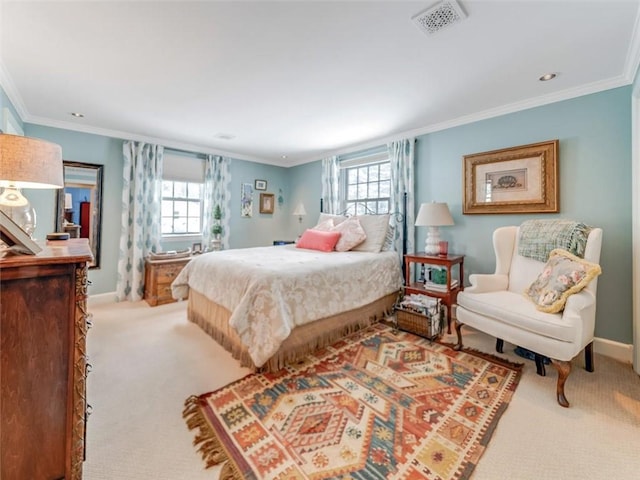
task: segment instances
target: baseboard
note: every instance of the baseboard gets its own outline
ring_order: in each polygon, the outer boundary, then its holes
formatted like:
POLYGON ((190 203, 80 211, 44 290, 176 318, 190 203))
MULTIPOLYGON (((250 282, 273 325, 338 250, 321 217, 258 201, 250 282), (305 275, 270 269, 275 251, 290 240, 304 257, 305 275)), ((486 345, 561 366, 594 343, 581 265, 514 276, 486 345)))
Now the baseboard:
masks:
MULTIPOLYGON (((633 363, 633 344, 626 344, 602 338, 595 337, 594 340, 594 352, 603 355, 607 356, 621 362, 631 364, 633 363)), ((455 321, 456 316, 455 316, 457 305, 452 305, 452 316, 455 321)))
POLYGON ((101 294, 91 295, 88 298, 88 305, 90 308, 95 306, 113 303, 116 303, 117 299, 116 292, 109 292, 101 294))
POLYGON ((633 345, 625 344, 602 338, 594 338, 594 352, 600 354, 610 357, 621 362, 631 364, 633 360, 633 345))
MULTIPOLYGON (((631 364, 633 361, 633 345, 625 344, 602 338, 594 338, 594 352, 600 354, 610 357, 621 362, 631 364)), ((115 303, 117 300, 116 291, 107 293, 92 295, 88 297, 88 306, 93 307, 106 304, 115 303)), ((455 309, 458 305, 452 305, 452 316, 455 320, 455 309)))

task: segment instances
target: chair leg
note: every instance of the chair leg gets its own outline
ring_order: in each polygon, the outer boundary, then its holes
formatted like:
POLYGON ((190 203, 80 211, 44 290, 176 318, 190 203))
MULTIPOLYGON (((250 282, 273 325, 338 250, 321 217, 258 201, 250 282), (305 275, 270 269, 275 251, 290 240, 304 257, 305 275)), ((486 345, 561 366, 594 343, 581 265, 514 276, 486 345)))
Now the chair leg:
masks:
POLYGON ((546 376, 546 370, 544 364, 544 360, 543 356, 539 354, 534 352, 534 356, 536 367, 537 374, 541 376, 546 376))
POLYGON ((567 361, 562 361, 551 359, 552 364, 558 371, 558 376, 556 392, 557 396, 557 400, 560 405, 566 408, 569 408, 569 403, 565 396, 564 391, 564 386, 567 379, 571 371, 571 363, 567 361))
POLYGON ((454 347, 454 350, 459 351, 463 348, 462 341, 462 336, 461 329, 463 325, 462 323, 457 320, 455 320, 455 328, 457 336, 457 343, 454 347))
POLYGON ((504 340, 503 340, 500 338, 496 338, 496 352, 500 353, 504 353, 504 340))
POLYGON ((593 342, 590 342, 585 348, 585 369, 590 372, 594 372, 593 346, 593 342))

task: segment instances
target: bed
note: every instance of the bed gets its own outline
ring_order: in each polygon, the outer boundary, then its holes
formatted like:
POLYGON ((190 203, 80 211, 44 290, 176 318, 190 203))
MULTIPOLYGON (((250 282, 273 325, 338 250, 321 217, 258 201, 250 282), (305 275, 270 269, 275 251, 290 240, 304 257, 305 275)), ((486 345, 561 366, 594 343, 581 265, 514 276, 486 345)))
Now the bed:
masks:
POLYGON ((172 284, 172 293, 175 298, 188 298, 188 319, 199 326, 245 366, 255 370, 276 371, 288 363, 294 363, 312 351, 330 344, 347 334, 381 319, 392 309, 402 285, 401 263, 397 251, 361 251, 327 252, 296 247, 296 245, 276 246, 226 250, 202 254, 189 262, 172 284))

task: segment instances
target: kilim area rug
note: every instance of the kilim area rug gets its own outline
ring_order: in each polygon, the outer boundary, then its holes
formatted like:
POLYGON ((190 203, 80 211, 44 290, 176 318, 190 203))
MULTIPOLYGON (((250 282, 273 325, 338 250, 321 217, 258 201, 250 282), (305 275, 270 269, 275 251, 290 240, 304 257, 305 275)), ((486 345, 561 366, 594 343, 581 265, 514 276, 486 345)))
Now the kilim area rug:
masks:
POLYGON ((273 373, 252 374, 216 391, 187 399, 183 413, 189 428, 199 430, 194 441, 209 467, 223 462, 221 479, 275 479, 279 480, 320 479, 364 480, 383 479, 469 479, 520 379, 521 366, 476 352, 457 351, 406 332, 401 332, 377 323, 309 356, 304 362, 273 373))

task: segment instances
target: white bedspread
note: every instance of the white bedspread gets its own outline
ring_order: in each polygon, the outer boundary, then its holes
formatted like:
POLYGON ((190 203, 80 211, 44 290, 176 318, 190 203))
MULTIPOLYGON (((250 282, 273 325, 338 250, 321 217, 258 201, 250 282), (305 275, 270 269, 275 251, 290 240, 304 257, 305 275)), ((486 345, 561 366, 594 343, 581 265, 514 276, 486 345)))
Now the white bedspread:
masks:
POLYGON ((228 250, 204 254, 190 261, 171 285, 174 298, 184 298, 190 287, 232 312, 230 324, 237 332, 256 366, 261 366, 274 354, 296 326, 363 306, 400 289, 402 283, 401 270, 397 254, 393 252, 370 253, 364 252, 322 252, 297 248, 293 245, 228 250))

